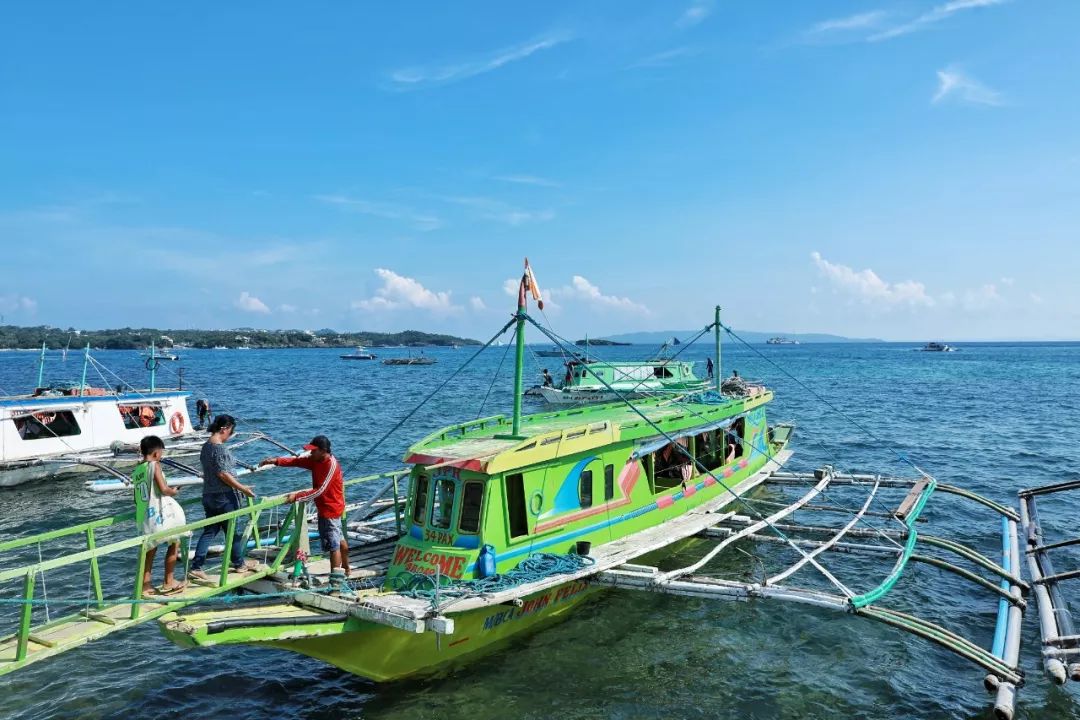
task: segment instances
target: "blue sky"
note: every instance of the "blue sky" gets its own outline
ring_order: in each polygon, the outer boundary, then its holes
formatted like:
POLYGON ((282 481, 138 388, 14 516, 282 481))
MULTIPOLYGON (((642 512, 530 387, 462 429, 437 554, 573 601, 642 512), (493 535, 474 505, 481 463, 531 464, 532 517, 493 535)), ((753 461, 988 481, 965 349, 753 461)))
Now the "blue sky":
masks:
POLYGON ((8 323, 74 326, 415 328, 487 336, 514 306, 504 287, 528 254, 548 300, 548 319, 566 336, 701 326, 718 302, 735 328, 907 339, 1080 338, 1080 94, 1078 88, 1080 4, 1055 0, 964 0, 794 3, 685 0, 681 2, 507 3, 360 3, 24 4, 7 8, 0 34, 0 312, 8 323))

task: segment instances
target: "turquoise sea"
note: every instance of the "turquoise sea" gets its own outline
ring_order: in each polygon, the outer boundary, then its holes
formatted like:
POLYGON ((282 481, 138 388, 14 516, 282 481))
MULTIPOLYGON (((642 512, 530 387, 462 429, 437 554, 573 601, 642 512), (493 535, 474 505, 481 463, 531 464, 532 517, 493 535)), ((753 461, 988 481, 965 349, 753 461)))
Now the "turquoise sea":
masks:
MULTIPOLYGON (((247 648, 183 651, 164 641, 153 622, 0 679, 0 718, 77 718, 362 718, 374 720, 545 718, 992 718, 980 670, 929 644, 868 621, 815 608, 764 602, 731 603, 611 590, 572 617, 435 678, 377 686, 312 660, 284 652, 247 648)), ((908 474, 899 451, 939 478, 1015 506, 1016 489, 1080 475, 1080 343, 964 344, 953 354, 915 352, 913 343, 817 344, 754 347, 829 402, 831 408, 750 349, 727 341, 721 370, 764 381, 777 392, 769 420, 797 422, 791 469, 808 470, 828 462, 847 470, 908 474)), ((476 351, 465 348, 425 350, 439 361, 431 367, 388 367, 378 362, 341 362, 338 350, 180 351, 186 386, 242 420, 240 429, 261 429, 297 447, 318 432, 328 434, 350 477, 395 467, 408 444, 440 426, 511 407, 512 350, 490 347, 394 435, 358 463, 373 442, 476 351)), ((92 495, 76 477, 0 490, 0 540, 127 510, 128 495, 92 495)), ((985 646, 990 644, 997 600, 929 567, 913 567, 897 589, 896 607, 918 608, 985 646)), ((1024 621, 1026 686, 1020 690, 1019 718, 1080 718, 1076 689, 1054 687, 1042 676, 1033 604, 1024 621)), ((999 520, 960 502, 934 500, 926 513, 934 533, 970 542, 989 552, 998 546, 999 520)), ((1 352, 0 392, 26 392, 36 379, 36 353, 1 352)), ((1045 522, 1058 539, 1076 535, 1080 496, 1041 503, 1045 522)), ((144 386, 147 375, 136 352, 96 352, 98 359, 121 377, 144 386)), ((51 597, 84 597, 87 574, 46 577, 51 597)), ((264 495, 307 484, 308 476, 276 470, 255 483, 264 495)), ((78 379, 82 361, 74 351, 64 364, 56 352, 48 357, 48 379, 78 379)), ((755 560, 740 554, 717 563, 724 572, 753 574, 755 560)), ((642 358, 655 349, 637 346, 599 349, 605 358, 642 358)), ((559 360, 530 358, 530 375, 538 376, 541 362, 558 376, 559 360)), ((1061 552, 1057 570, 1080 566, 1080 553, 1061 552)), ((684 349, 682 357, 704 361, 710 343, 684 349)), ((768 558, 770 550, 746 543, 742 549, 768 558)), ((379 358, 405 354, 406 350, 384 349, 379 358)), ((175 384, 170 372, 161 372, 160 383, 175 384)), ((4 631, 14 612, 4 608, 4 631)))

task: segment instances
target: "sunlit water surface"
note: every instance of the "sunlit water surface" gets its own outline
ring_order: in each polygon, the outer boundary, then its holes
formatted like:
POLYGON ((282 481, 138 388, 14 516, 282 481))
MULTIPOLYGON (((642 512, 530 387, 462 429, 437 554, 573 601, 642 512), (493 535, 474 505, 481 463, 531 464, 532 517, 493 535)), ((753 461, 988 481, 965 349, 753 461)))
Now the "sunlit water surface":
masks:
MULTIPOLYGON (((3 678, 0 718, 371 718, 755 718, 926 718, 991 717, 980 670, 931 645, 870 622, 809 607, 720 602, 612 591, 587 604, 568 620, 517 639, 505 648, 433 678, 378 686, 308 658, 281 651, 236 647, 184 652, 164 640, 153 622, 3 678)), ((911 344, 763 346, 755 348, 832 403, 826 405, 753 351, 727 342, 722 363, 777 390, 769 420, 797 422, 792 469, 810 469, 828 461, 849 470, 911 473, 895 455, 903 452, 937 477, 1014 505, 1017 488, 1076 477, 1080 456, 1076 431, 1080 409, 1080 344, 970 344, 951 354, 914 352, 911 344)), ((341 362, 337 350, 182 351, 186 385, 242 419, 241 429, 262 429, 295 446, 317 433, 327 433, 350 476, 395 467, 408 443, 445 424, 510 410, 512 357, 494 347, 484 352, 399 431, 357 465, 372 443, 472 355, 475 348, 427 350, 440 361, 431 367, 389 367, 377 362, 341 362)), ((78 477, 0 490, 0 539, 55 528, 128 509, 129 497, 88 494, 78 477)), ((918 607, 988 647, 997 603, 931 568, 917 567, 897 589, 896 607, 918 607)), ((1020 718, 1080 717, 1075 695, 1047 683, 1036 660, 1037 632, 1033 608, 1025 620, 1027 686, 1020 691, 1020 718)), ((958 502, 946 502, 927 510, 934 531, 993 549, 999 522, 958 502)), ((36 378, 36 354, 6 351, 0 354, 0 390, 25 392, 36 378)), ((100 360, 124 378, 144 384, 146 373, 135 352, 98 352, 100 360)), ((1044 512, 1061 532, 1076 531, 1077 501, 1046 502, 1044 512)), ((47 577, 51 596, 86 595, 86 574, 47 577)), ((260 477, 257 487, 266 495, 308 482, 303 475, 280 472, 260 477)), ((48 377, 77 380, 82 361, 72 352, 66 363, 50 354, 48 377)), ((603 357, 640 359, 651 347, 604 348, 603 357)), ((538 375, 541 362, 558 375, 559 360, 529 358, 529 373, 538 375)), ((749 559, 724 559, 726 570, 754 572, 749 559)), ((695 344, 682 357, 703 361, 708 348, 695 344)), ((1063 553, 1061 567, 1080 566, 1080 557, 1063 553)), ((103 571, 131 571, 127 560, 103 571)), ((173 384, 171 372, 162 371, 160 382, 173 384)), ((382 350, 381 357, 404 354, 403 350, 382 350)))

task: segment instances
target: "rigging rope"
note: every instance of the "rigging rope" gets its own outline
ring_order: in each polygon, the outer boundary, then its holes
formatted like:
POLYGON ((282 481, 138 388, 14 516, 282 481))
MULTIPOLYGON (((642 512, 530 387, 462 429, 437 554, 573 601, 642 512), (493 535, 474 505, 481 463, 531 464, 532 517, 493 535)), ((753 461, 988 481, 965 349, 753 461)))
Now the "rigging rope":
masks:
POLYGON ((892 451, 901 461, 909 465, 922 476, 927 479, 933 478, 923 470, 914 462, 904 454, 895 449, 891 444, 878 436, 846 413, 827 399, 808 386, 791 373, 749 343, 727 326, 720 322, 720 327, 737 340, 812 395, 817 399, 867 435, 892 451))
MULTIPOLYGON (((734 498, 736 502, 755 515, 779 537, 786 541, 800 555, 807 558, 809 562, 842 591, 847 590, 832 574, 813 558, 809 558, 805 552, 767 518, 763 517, 752 505, 703 465, 673 438, 644 413, 585 365, 586 369, 593 374, 595 378, 612 392, 636 414, 640 417, 657 432, 668 440, 678 452, 684 455, 700 470, 709 475, 734 498)), ((542 326, 526 314, 525 318, 557 344, 560 342, 557 335, 542 326)))
POLYGON ((517 321, 516 316, 510 320, 475 353, 456 369, 402 418, 368 448, 348 467, 347 474, 351 472, 377 448, 395 432, 403 426, 406 422, 451 381, 510 328, 517 321))
POLYGON ((492 380, 479 407, 476 418, 480 418, 484 407, 488 399, 507 356, 512 346, 508 343, 494 375, 493 375, 492 380))

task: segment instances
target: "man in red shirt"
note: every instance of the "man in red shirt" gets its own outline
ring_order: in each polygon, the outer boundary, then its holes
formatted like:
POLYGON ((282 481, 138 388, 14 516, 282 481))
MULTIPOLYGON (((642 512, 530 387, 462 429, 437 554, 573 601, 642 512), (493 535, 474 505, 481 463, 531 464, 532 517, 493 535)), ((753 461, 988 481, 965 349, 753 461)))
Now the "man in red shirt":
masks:
POLYGON ((267 458, 261 461, 260 465, 275 465, 281 467, 301 467, 311 470, 312 489, 289 493, 287 497, 290 502, 314 500, 318 515, 318 528, 323 551, 330 554, 331 564, 331 575, 335 575, 340 567, 348 577, 350 569, 348 563, 348 547, 342 527, 342 519, 345 509, 343 474, 337 459, 331 454, 331 442, 325 435, 317 435, 303 449, 309 451, 307 456, 267 458))

